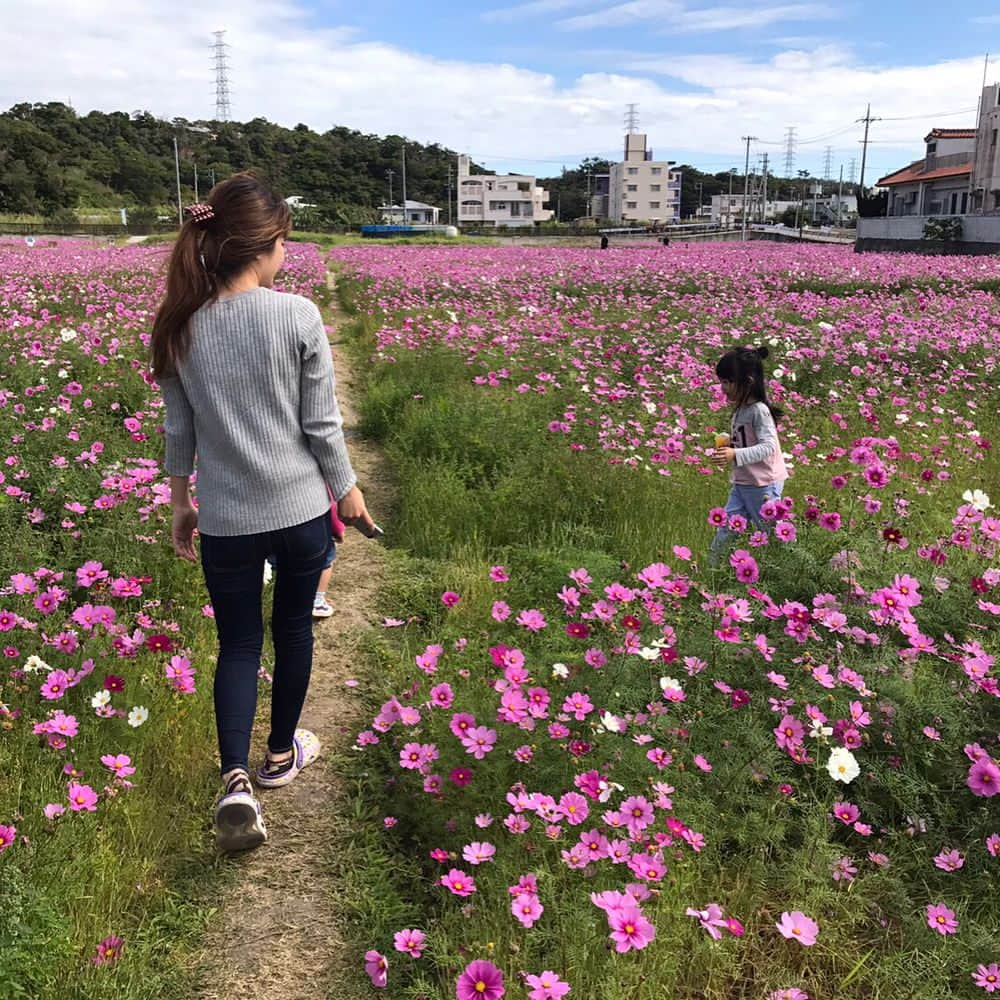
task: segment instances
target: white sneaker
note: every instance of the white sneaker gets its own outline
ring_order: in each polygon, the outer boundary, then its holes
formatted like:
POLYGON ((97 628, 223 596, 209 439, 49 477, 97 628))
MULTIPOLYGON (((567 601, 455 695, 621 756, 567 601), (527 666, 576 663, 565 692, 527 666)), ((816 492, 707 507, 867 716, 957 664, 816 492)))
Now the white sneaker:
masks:
POLYGON ((215 803, 214 822, 218 849, 223 852, 232 852, 253 849, 267 841, 267 833, 259 803, 253 794, 248 775, 244 772, 230 779, 226 793, 215 803))
POLYGON ((333 613, 333 608, 327 602, 325 598, 315 600, 313 607, 312 614, 314 618, 326 618, 331 617, 333 613))

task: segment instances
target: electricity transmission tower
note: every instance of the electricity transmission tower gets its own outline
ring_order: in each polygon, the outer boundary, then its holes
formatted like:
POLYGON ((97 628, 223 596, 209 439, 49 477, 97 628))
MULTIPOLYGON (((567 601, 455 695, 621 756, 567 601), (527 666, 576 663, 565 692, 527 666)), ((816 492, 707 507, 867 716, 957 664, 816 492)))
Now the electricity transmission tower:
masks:
POLYGON ((637 103, 627 103, 624 119, 624 124, 627 133, 632 134, 637 132, 639 122, 638 107, 637 103))
POLYGON ((831 146, 826 146, 824 156, 823 179, 826 181, 832 181, 832 171, 833 149, 831 146))
POLYGON ((788 127, 786 130, 785 142, 786 144, 784 162, 784 173, 785 177, 792 177, 795 159, 796 135, 797 127, 788 127))
POLYGON ((225 51, 230 47, 224 42, 225 29, 213 32, 216 40, 213 46, 213 58, 216 82, 216 101, 215 120, 221 122, 229 121, 231 112, 228 72, 228 58, 225 51))
POLYGON ((849 182, 852 187, 855 183, 857 166, 856 158, 852 157, 849 162, 848 173, 849 182))

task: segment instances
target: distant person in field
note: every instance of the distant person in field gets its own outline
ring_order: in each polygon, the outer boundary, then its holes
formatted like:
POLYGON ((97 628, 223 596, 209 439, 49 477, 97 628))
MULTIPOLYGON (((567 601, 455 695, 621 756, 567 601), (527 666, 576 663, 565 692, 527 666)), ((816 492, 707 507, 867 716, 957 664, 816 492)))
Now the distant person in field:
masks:
POLYGON ((199 529, 201 562, 220 642, 213 692, 224 788, 213 813, 220 850, 251 849, 267 840, 266 826, 250 780, 248 759, 263 641, 262 590, 264 559, 273 554, 276 570, 271 628, 275 652, 270 727, 265 758, 254 774, 257 786, 271 788, 286 784, 319 755, 319 740, 309 731, 297 728, 310 677, 313 646, 312 617, 318 586, 331 546, 331 497, 343 522, 367 533, 374 528, 345 447, 329 343, 318 308, 302 296, 276 292, 271 286, 283 263, 291 216, 285 202, 251 174, 239 174, 211 188, 206 203, 190 206, 169 261, 166 295, 155 317, 151 342, 152 368, 165 400, 166 471, 171 475, 172 542, 178 557, 195 563, 194 531, 199 529), (197 468, 198 508, 192 506, 188 479, 197 468))
MULTIPOLYGON (((731 487, 725 510, 727 516, 740 515, 750 524, 763 525, 760 509, 766 501, 780 499, 788 475, 775 425, 783 412, 768 401, 762 361, 769 355, 766 347, 752 348, 741 347, 727 351, 716 364, 716 374, 723 392, 733 408, 730 434, 720 436, 712 459, 717 466, 731 469, 731 487)), ((711 545, 711 562, 717 562, 732 533, 724 526, 719 528, 711 545)))

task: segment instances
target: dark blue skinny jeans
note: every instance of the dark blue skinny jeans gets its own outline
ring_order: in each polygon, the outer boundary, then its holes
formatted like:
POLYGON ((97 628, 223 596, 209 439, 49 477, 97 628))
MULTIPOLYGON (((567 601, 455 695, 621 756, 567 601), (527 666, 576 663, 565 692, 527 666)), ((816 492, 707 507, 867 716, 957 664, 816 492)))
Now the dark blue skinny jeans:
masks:
POLYGON ((291 748, 309 683, 313 648, 313 600, 331 541, 329 512, 302 524, 263 533, 234 536, 201 536, 201 562, 213 607, 219 643, 219 651, 214 683, 214 699, 222 773, 238 767, 247 768, 251 735, 256 708, 258 679, 264 635, 262 606, 263 572, 266 557, 274 556, 275 571, 271 629, 275 654, 268 749, 278 753, 291 748))

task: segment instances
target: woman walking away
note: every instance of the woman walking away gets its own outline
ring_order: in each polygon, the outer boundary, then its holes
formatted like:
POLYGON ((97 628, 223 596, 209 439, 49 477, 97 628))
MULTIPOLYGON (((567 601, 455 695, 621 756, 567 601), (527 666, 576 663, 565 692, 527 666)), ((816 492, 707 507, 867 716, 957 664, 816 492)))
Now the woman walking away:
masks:
MULTIPOLYGON (((729 444, 715 449, 713 460, 718 466, 731 468, 731 489, 725 508, 726 516, 740 515, 749 523, 761 526, 760 510, 765 501, 779 499, 788 476, 775 424, 783 412, 768 401, 762 361, 769 355, 766 347, 755 348, 737 348, 727 351, 716 364, 716 372, 723 392, 733 407, 729 444)), ((716 565, 731 535, 727 528, 720 527, 712 541, 709 562, 716 565)))
POLYGON ((166 294, 154 321, 151 342, 152 368, 165 400, 166 469, 170 476, 174 550, 183 560, 197 561, 192 535, 198 527, 202 568, 214 610, 219 646, 213 694, 224 788, 213 813, 218 844, 223 851, 255 847, 267 840, 266 827, 250 781, 248 759, 263 638, 262 589, 264 561, 272 553, 277 567, 271 628, 275 653, 270 728, 265 759, 255 773, 258 786, 273 787, 288 783, 319 754, 318 739, 297 726, 309 682, 313 649, 312 608, 330 544, 332 494, 341 521, 368 532, 373 527, 345 447, 329 345, 318 308, 302 296, 275 292, 271 285, 284 260, 290 217, 286 203, 251 174, 238 174, 212 188, 206 203, 191 206, 170 258, 166 294), (192 505, 188 481, 197 466, 198 509, 192 505))

